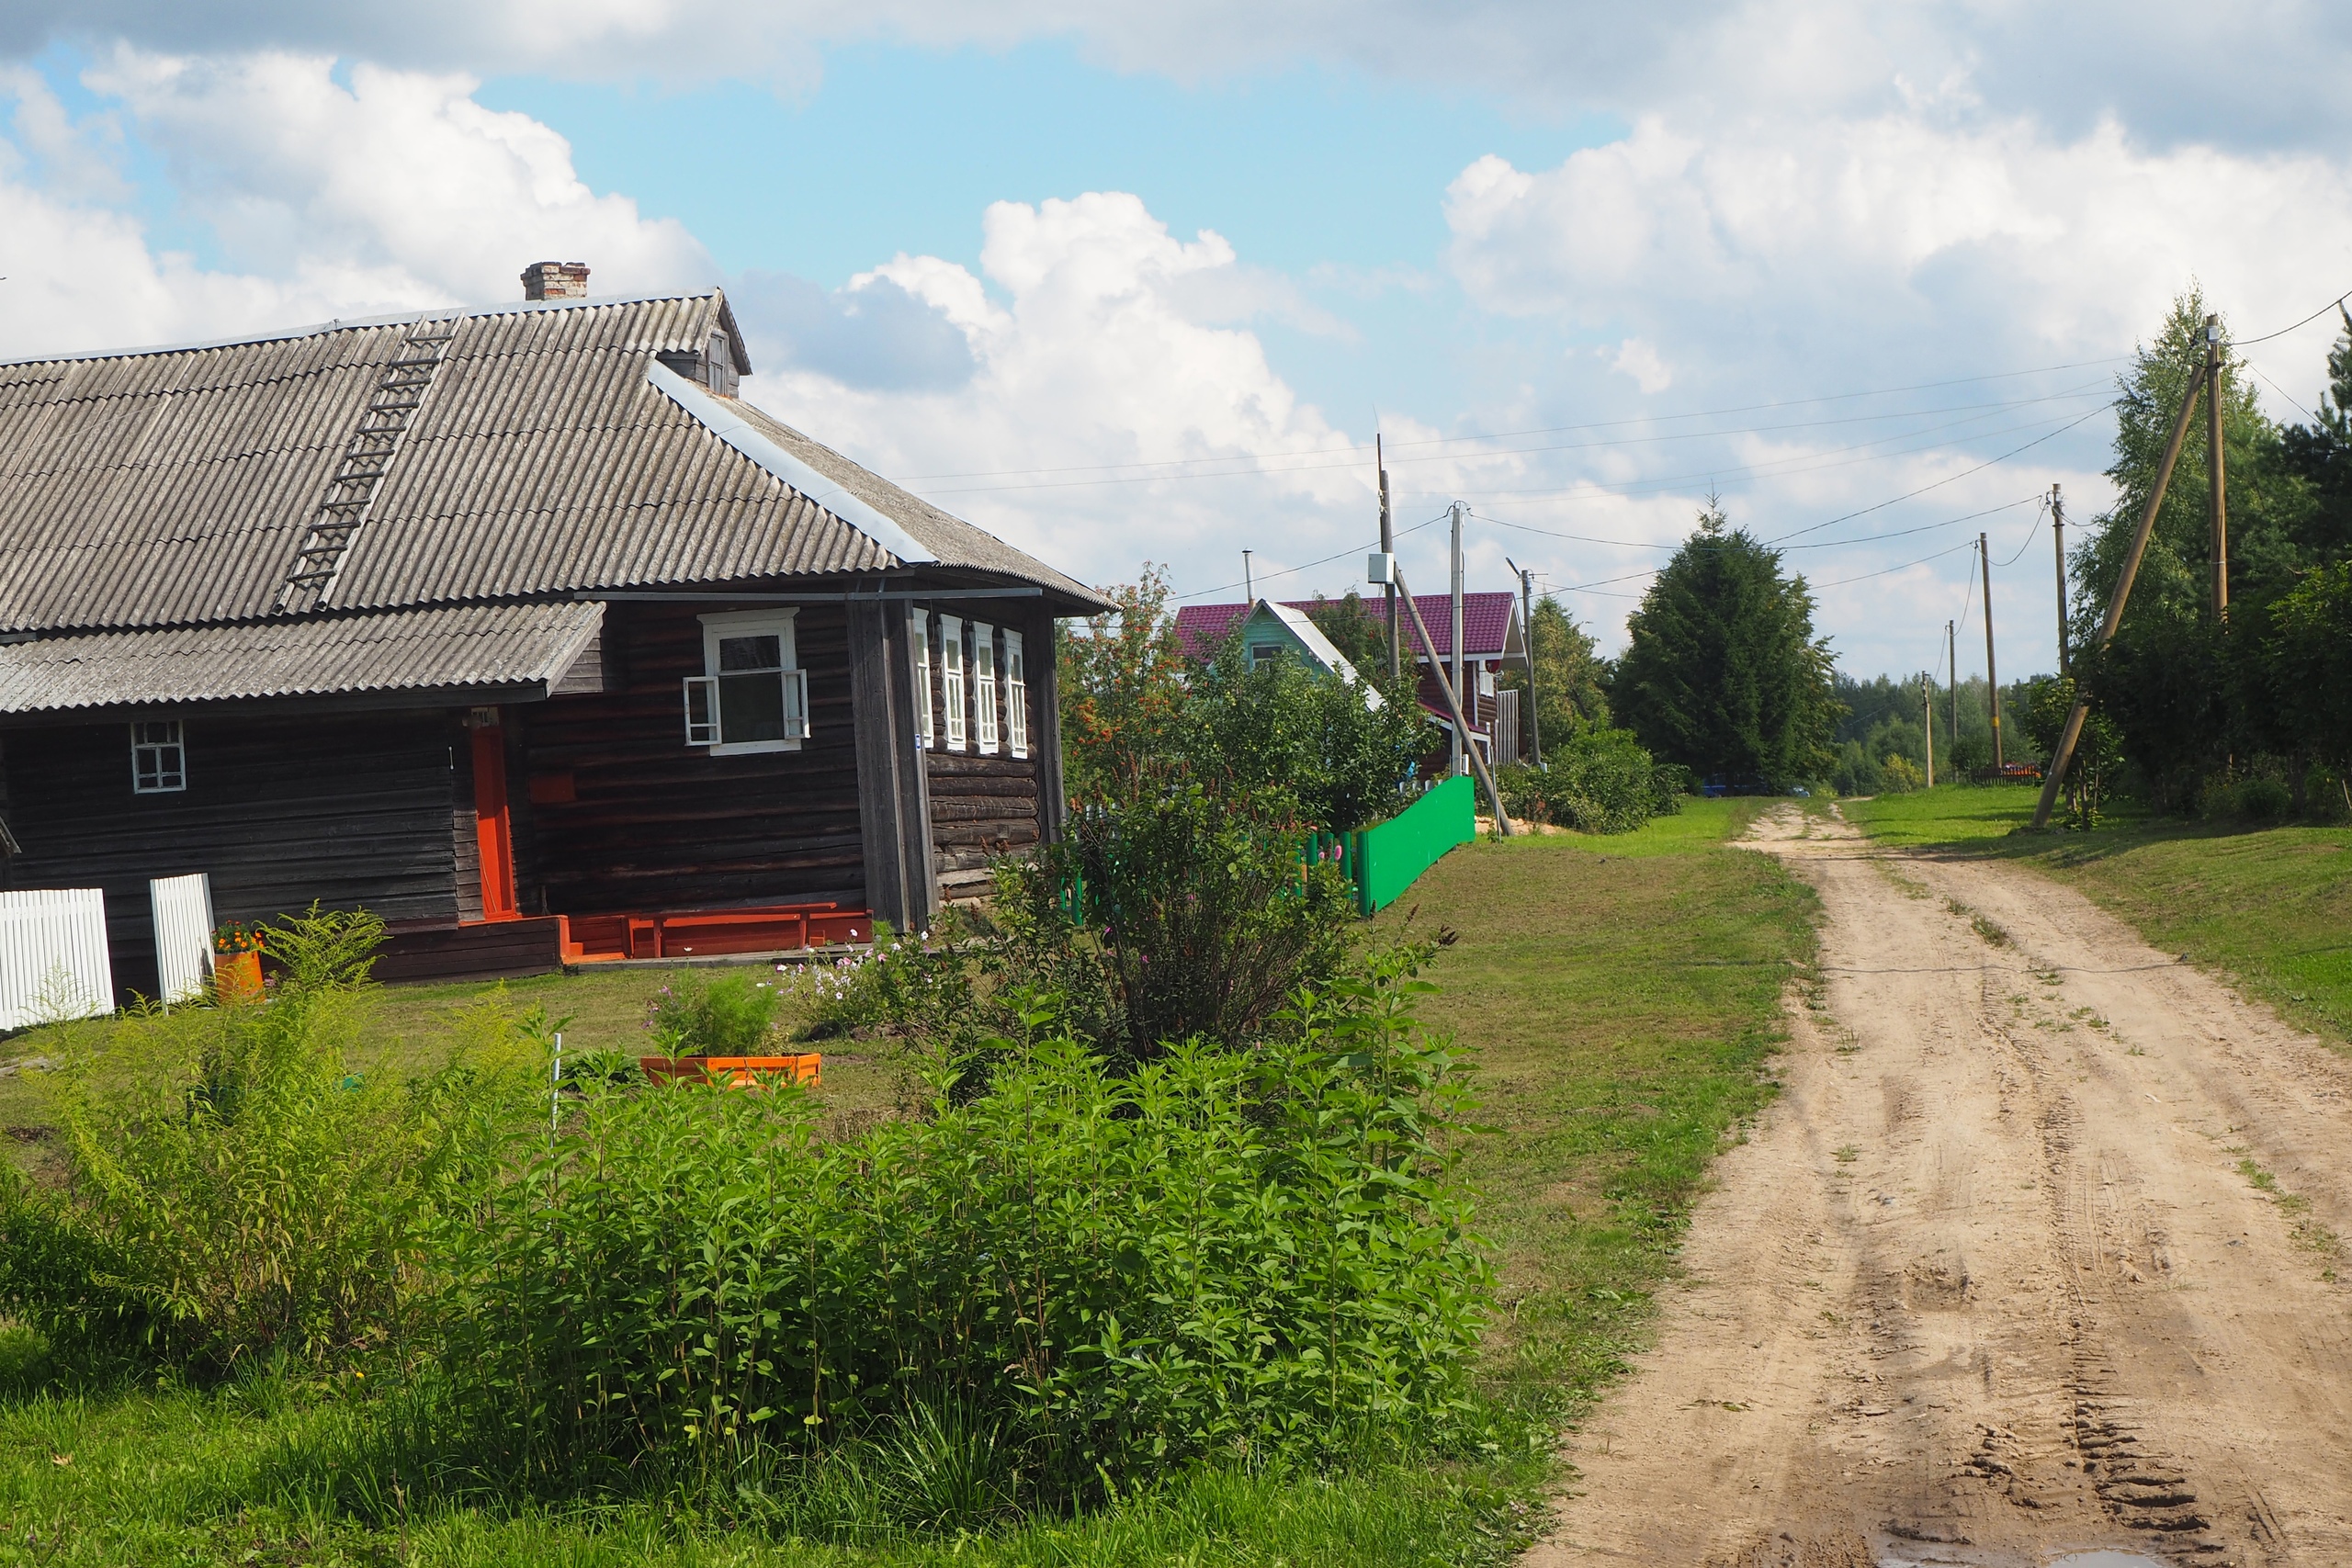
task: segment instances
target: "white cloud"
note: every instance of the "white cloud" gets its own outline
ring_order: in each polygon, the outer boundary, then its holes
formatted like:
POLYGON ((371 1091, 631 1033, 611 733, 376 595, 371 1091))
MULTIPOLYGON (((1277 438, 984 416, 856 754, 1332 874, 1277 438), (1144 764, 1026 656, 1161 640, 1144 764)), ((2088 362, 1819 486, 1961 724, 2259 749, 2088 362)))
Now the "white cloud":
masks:
POLYGON ((1673 383, 1673 371, 1652 344, 1639 338, 1626 338, 1611 361, 1612 368, 1633 379, 1644 394, 1653 394, 1668 389, 1673 383))
POLYGON ((536 259, 593 257, 597 288, 617 291, 711 282, 717 271, 702 246, 675 221, 645 220, 627 197, 594 194, 576 177, 564 139, 524 115, 492 113, 471 100, 472 80, 355 66, 347 87, 334 79, 331 60, 272 54, 231 61, 173 59, 123 50, 89 79, 170 163, 182 211, 219 238, 222 265, 204 266, 188 254, 157 249, 111 179, 117 114, 71 123, 40 81, 18 73, 0 83, 16 103, 14 144, 29 155, 0 163, 0 227, 13 308, 0 321, 0 354, 112 346, 220 335, 373 311, 518 297, 520 267, 536 259))
POLYGON ((888 285, 929 306, 965 337, 970 374, 951 388, 876 389, 803 362, 769 369, 746 385, 747 395, 963 514, 1080 575, 1103 581, 1133 578, 1139 559, 1181 558, 1188 580, 1213 579, 1219 560, 1250 546, 1270 570, 1347 547, 1368 527, 1369 463, 1274 371, 1257 335, 1235 317, 1283 310, 1216 232, 1179 240, 1133 195, 1106 191, 1035 204, 998 202, 985 212, 979 273, 935 257, 902 255, 852 282, 849 295, 888 285), (1237 478, 1170 481, 1161 475, 1236 468, 1237 478), (1272 452, 1290 455, 1261 466, 1240 457, 1272 452))

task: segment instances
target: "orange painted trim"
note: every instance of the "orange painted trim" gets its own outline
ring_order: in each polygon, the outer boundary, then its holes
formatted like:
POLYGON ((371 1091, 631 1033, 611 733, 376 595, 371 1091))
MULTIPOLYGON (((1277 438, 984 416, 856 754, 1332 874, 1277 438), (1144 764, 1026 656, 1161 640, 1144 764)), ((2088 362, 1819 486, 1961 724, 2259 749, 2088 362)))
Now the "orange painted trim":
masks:
POLYGON ((514 869, 503 730, 496 727, 481 727, 470 730, 481 900, 484 921, 498 921, 520 917, 514 869))
POLYGON ((652 1056, 639 1058, 640 1067, 654 1085, 680 1082, 702 1083, 718 1079, 731 1088, 758 1089, 775 1079, 787 1078, 793 1083, 816 1087, 820 1084, 821 1054, 808 1054, 754 1056, 691 1056, 673 1058, 652 1056))

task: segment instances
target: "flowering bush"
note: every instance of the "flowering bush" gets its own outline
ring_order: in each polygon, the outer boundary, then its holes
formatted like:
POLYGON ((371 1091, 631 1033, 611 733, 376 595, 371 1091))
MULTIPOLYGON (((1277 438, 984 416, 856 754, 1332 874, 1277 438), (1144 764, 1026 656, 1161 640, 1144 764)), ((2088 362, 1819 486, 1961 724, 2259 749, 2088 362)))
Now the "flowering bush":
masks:
POLYGON ((773 987, 756 983, 739 972, 702 984, 664 985, 650 1003, 645 1026, 664 1055, 752 1055, 774 1031, 778 993, 773 987))
POLYGON ((217 927, 212 935, 212 949, 217 955, 229 956, 261 951, 263 945, 261 933, 258 929, 238 921, 230 921, 217 927))

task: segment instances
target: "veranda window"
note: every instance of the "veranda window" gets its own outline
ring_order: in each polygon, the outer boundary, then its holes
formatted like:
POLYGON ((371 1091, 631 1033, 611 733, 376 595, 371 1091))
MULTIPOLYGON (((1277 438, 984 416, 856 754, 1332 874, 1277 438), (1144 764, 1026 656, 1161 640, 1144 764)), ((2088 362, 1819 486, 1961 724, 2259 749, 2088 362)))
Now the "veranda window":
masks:
POLYGON ((183 792, 186 787, 185 743, 181 722, 175 720, 136 721, 130 725, 134 793, 143 794, 183 792))
POLYGON ((911 606, 909 613, 909 628, 914 686, 913 711, 915 743, 918 749, 926 749, 932 744, 933 731, 932 669, 928 612, 911 606))
POLYGON ((1004 632, 1005 645, 1006 710, 1009 748, 1012 757, 1025 759, 1028 754, 1028 738, 1026 719, 1026 690, 1023 637, 1020 632, 1009 629, 1004 632))
POLYGON ((958 617, 944 615, 940 616, 944 715, 945 746, 961 750, 967 744, 965 668, 962 623, 958 617))
POLYGON ((993 626, 977 623, 973 624, 977 732, 978 750, 991 754, 1000 749, 997 662, 993 626))
POLYGON ((809 734, 806 675, 797 666, 793 610, 707 615, 701 618, 705 636, 706 674, 684 679, 684 698, 687 744, 708 748, 713 756, 796 750, 809 734))

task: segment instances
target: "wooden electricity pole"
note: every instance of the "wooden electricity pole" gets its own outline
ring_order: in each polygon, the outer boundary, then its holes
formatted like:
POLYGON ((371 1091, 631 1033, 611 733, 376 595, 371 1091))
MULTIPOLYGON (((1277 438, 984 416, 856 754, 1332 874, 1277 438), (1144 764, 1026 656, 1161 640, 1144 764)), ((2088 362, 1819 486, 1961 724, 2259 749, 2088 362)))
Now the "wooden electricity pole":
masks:
POLYGON ((1542 765, 1535 681, 1534 640, 1532 604, 1532 570, 1519 568, 1506 556, 1506 565, 1520 576, 1522 592, 1522 631, 1527 665, 1526 686, 1527 711, 1532 765, 1540 769, 1542 765))
POLYGON ((2223 431, 2223 392, 2221 334, 2217 315, 2209 315, 2206 321, 2207 429, 2209 447, 2209 508, 2211 535, 2211 598, 2216 620, 2228 619, 2228 526, 2225 487, 2225 447, 2223 431))
POLYGON ((2067 610, 2068 598, 2064 535, 2064 522, 2060 484, 2053 482, 2051 493, 2051 503, 2055 547, 2057 596, 2057 660, 2059 674, 2063 680, 2069 675, 2067 610))
POLYGON ((1922 671, 1920 678, 1924 713, 1926 771, 1926 786, 1930 789, 1934 788, 1935 777, 1933 730, 1933 708, 1931 678, 1928 672, 1922 671))
POLYGON ((1956 759, 1958 739, 1960 735, 1958 679, 1956 662, 1956 627, 1954 622, 1947 620, 1948 714, 1948 745, 1956 759))
MULTIPOLYGON (((1425 623, 1400 570, 1395 570, 1397 589, 1437 679, 1457 737, 1465 735, 1466 729, 1457 688, 1448 675, 1445 663, 1439 658, 1425 623)), ((1506 838, 1516 832, 1501 800, 1492 774, 1476 746, 1464 745, 1474 772, 1487 789, 1498 831, 1506 838)))
MULTIPOLYGON (((1393 685, 1400 679, 1401 644, 1396 597, 1397 592, 1392 570, 1385 589, 1388 645, 1389 675, 1393 685)), ((1382 448, 1382 436, 1376 433, 1375 448, 1379 495, 1380 547, 1384 555, 1393 556, 1394 541, 1388 482, 1382 448)))
POLYGON ((1999 689, 1995 661, 1993 616, 1990 604, 1991 590, 1989 547, 1986 535, 1980 532, 1980 551, 1984 572, 1984 615, 1987 658, 1988 691, 1994 765, 1997 776, 2004 765, 1999 689))
MULTIPOLYGON (((1458 501, 1452 505, 1450 604, 1451 618, 1450 643, 1453 688, 1458 700, 1462 694, 1464 682, 1464 601, 1463 506, 1458 501)), ((1468 729, 1456 726, 1452 771, 1461 773, 1465 753, 1476 753, 1468 729)), ((1470 715, 1476 716, 1476 694, 1470 697, 1470 715)))
MULTIPOLYGON (((2103 650, 2118 630, 2139 567, 2177 460, 2200 390, 2204 389, 2209 365, 2200 365, 2191 373, 2150 495, 2137 525, 2101 625, 2094 651, 2103 650)), ((2087 701, 2078 691, 2046 774, 2032 823, 2036 829, 2045 829, 2064 776, 2073 761, 2087 710, 2087 701)))

